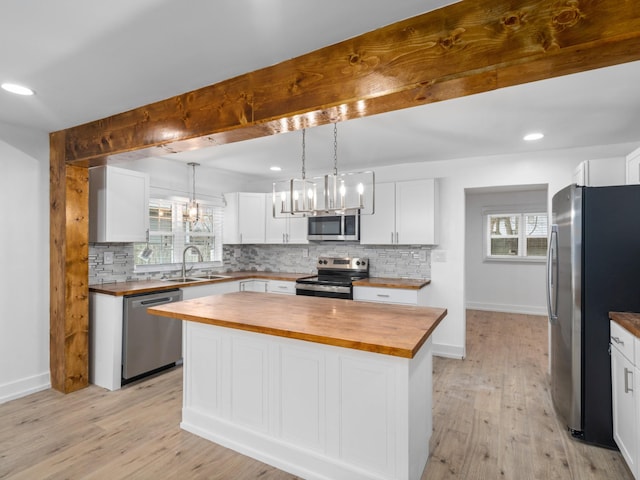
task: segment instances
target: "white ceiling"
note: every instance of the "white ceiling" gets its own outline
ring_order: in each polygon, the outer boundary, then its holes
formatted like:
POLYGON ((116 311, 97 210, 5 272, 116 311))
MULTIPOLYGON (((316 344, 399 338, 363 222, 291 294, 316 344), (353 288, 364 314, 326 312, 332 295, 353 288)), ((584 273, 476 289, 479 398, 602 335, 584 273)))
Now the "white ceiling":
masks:
MULTIPOLYGON (((385 0, 235 0, 231 1, 191 0, 112 0, 106 3, 95 0, 2 0, 0 23, 0 81, 25 84, 37 91, 34 97, 19 97, 0 90, 0 122, 53 131, 96 120, 258 69, 450 3, 452 0, 407 0, 392 2, 385 0)), ((425 161, 538 150, 640 142, 640 62, 627 64, 352 121, 339 124, 339 164, 341 171, 420 160, 425 161), (545 131, 546 137, 540 142, 526 145, 521 139, 524 133, 534 130, 545 131)), ((294 132, 170 156, 181 162, 196 161, 205 166, 271 178, 284 178, 300 172, 301 132, 294 132), (267 170, 270 165, 281 165, 284 171, 275 174, 267 170)), ((333 133, 331 125, 307 130, 307 171, 326 172, 333 164, 333 133)))

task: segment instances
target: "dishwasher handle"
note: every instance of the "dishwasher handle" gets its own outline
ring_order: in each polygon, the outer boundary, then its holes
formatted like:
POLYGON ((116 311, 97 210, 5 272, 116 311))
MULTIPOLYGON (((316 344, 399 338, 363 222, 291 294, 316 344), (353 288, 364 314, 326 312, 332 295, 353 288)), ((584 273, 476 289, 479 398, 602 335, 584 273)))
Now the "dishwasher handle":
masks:
POLYGON ((166 303, 170 303, 173 299, 172 297, 163 297, 161 298, 154 299, 148 300, 144 300, 140 302, 140 304, 146 306, 150 305, 154 305, 166 303))
POLYGON ((174 302, 182 300, 182 296, 180 291, 174 291, 170 293, 159 294, 149 294, 125 298, 125 307, 134 309, 139 308, 146 308, 174 302))

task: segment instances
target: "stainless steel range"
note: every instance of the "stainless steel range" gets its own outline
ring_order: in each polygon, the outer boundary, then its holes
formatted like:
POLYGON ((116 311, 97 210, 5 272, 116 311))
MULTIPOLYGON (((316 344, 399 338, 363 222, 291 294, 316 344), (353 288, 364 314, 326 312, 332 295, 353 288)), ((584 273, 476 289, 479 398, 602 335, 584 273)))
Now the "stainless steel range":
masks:
POLYGON ((303 278, 296 281, 296 294, 300 295, 326 297, 349 299, 353 299, 353 281, 369 277, 369 261, 365 258, 342 258, 320 257, 317 264, 318 274, 316 277, 303 278))

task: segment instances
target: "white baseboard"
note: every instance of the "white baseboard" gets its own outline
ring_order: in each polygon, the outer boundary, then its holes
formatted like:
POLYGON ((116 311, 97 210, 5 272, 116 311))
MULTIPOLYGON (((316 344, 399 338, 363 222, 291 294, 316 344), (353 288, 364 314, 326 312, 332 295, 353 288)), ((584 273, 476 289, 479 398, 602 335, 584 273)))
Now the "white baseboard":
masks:
POLYGON ((211 416, 195 409, 183 408, 183 419, 180 426, 184 430, 289 473, 310 480, 371 480, 384 478, 336 459, 332 459, 325 455, 305 449, 292 443, 277 440, 271 436, 259 433, 211 416))
POLYGON ((33 393, 51 388, 50 377, 49 371, 38 375, 21 379, 13 382, 0 385, 0 404, 29 395, 33 393))
POLYGON ((433 355, 441 357, 457 359, 463 359, 465 355, 464 347, 452 345, 442 344, 433 343, 432 350, 433 355))
POLYGON ((497 312, 521 314, 547 316, 547 311, 546 307, 542 307, 529 305, 497 304, 493 303, 467 302, 466 307, 468 309, 486 311, 493 311, 497 312))

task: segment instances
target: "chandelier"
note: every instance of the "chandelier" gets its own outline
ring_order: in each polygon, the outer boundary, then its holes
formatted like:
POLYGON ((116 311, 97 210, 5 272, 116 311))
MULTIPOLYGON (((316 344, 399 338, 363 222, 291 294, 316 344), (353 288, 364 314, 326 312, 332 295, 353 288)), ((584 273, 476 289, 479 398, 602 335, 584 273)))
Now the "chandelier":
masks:
POLYGON ((305 129, 302 130, 302 172, 301 177, 273 183, 273 217, 294 216, 323 216, 332 215, 373 214, 375 201, 375 176, 374 171, 338 173, 338 153, 337 126, 334 122, 334 160, 332 173, 310 179, 306 179, 305 150, 305 129))
POLYGON ((196 199, 196 173, 195 168, 201 164, 194 162, 189 162, 187 165, 192 167, 192 194, 189 203, 186 205, 185 216, 191 227, 190 231, 196 232, 207 231, 209 230, 203 221, 200 206, 196 199))

